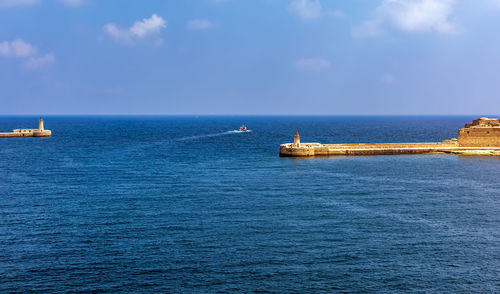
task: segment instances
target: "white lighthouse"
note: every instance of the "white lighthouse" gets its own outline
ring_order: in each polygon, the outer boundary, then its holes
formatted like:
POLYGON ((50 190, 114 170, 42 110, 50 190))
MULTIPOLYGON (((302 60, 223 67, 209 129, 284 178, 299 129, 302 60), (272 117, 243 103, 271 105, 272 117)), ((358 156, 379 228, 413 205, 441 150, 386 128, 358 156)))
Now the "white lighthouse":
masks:
POLYGON ((40 117, 39 122, 39 126, 38 130, 39 132, 43 132, 44 130, 44 123, 42 117, 40 117))
POLYGON ((42 116, 41 118, 40 116, 38 129, 33 129, 32 132, 32 136, 35 137, 50 137, 51 135, 51 131, 49 130, 45 130, 44 126, 44 122, 42 116))

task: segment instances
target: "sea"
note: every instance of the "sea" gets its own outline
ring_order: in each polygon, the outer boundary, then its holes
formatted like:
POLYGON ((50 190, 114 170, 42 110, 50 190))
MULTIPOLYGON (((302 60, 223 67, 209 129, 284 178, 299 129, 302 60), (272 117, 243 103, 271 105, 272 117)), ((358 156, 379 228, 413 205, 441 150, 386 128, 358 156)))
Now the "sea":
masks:
MULTIPOLYGON (((279 144, 292 142, 295 131, 299 131, 302 142, 340 143, 379 142, 435 142, 456 137, 458 129, 476 117, 472 116, 45 116, 45 128, 52 130, 52 138, 18 138, 0 139, 0 293, 331 293, 384 293, 417 292, 492 293, 500 291, 500 157, 441 155, 414 155, 302 158, 279 158, 279 144), (235 132, 244 123, 251 132, 235 132)), ((0 131, 38 126, 38 116, 1 116, 0 131)))

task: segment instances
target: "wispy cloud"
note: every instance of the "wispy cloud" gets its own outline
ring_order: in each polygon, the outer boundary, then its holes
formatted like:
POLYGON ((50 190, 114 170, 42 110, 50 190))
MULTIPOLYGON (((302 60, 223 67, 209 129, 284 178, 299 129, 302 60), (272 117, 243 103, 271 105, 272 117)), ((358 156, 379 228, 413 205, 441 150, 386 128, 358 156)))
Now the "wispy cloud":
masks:
POLYGON ((205 19, 192 19, 194 20, 189 20, 187 23, 187 28, 191 30, 204 30, 212 28, 215 25, 209 21, 205 19))
POLYGON ((441 33, 451 33, 455 31, 455 26, 450 20, 455 4, 455 0, 383 0, 376 10, 373 18, 365 21, 353 29, 353 34, 357 36, 372 36, 382 34, 384 25, 390 25, 400 30, 409 32, 422 31, 433 31, 441 33))
POLYGON ((288 6, 288 10, 292 13, 304 20, 309 20, 316 19, 322 16, 323 12, 322 6, 319 0, 292 0, 288 6))
POLYGON ((296 60, 294 64, 294 65, 297 70, 304 71, 318 71, 327 69, 331 66, 329 61, 325 59, 321 58, 301 58, 297 60, 296 60))
POLYGON ((150 36, 158 35, 162 29, 167 27, 167 22, 160 16, 153 14, 150 18, 146 18, 142 20, 133 22, 135 23, 130 28, 122 28, 118 27, 115 23, 109 23, 104 26, 103 29, 106 34, 115 41, 123 43, 130 43, 136 40, 143 39, 150 36))
POLYGON ((0 56, 8 58, 18 58, 24 60, 24 66, 28 68, 38 68, 50 65, 54 63, 55 61, 54 55, 52 53, 38 54, 37 49, 32 44, 28 43, 21 39, 17 39, 12 41, 6 41, 0 42, 0 56))
POLYGON ((5 57, 28 57, 36 54, 36 48, 32 45, 29 43, 24 42, 22 39, 16 39, 16 40, 9 42, 10 41, 5 41, 0 43, 0 54, 5 57))
POLYGON ((52 53, 48 53, 41 56, 34 56, 30 57, 25 61, 24 65, 29 68, 38 68, 50 65, 54 63, 55 59, 52 53))

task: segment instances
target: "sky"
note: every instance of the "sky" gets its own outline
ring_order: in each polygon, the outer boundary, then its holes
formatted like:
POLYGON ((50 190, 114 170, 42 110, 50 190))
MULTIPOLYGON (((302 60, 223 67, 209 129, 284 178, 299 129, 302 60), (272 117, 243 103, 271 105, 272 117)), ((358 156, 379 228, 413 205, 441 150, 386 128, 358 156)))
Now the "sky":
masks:
POLYGON ((285 115, 289 114, 320 115, 404 115, 463 114, 496 115, 500 107, 500 0, 179 0, 0 0, 0 115, 101 114, 144 114, 285 115))

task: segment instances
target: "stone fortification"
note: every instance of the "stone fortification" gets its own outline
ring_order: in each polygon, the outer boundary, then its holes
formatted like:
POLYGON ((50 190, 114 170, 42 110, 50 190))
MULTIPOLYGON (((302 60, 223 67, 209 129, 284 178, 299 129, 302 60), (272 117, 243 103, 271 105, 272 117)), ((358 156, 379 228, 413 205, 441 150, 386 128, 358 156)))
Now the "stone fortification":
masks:
POLYGON ((0 133, 0 138, 24 137, 50 137, 51 135, 51 131, 49 130, 44 129, 44 123, 42 118, 41 117, 39 121, 39 125, 38 129, 15 129, 11 132, 8 132, 0 133))
POLYGON ((459 130, 458 142, 460 146, 469 147, 500 147, 500 119, 491 119, 483 117, 475 120, 471 123, 467 123, 464 128, 459 130))
POLYGON ((384 143, 362 144, 331 144, 309 143, 301 143, 298 131, 294 138, 294 143, 281 144, 280 149, 280 156, 301 157, 315 156, 354 155, 382 155, 415 154, 440 153, 466 155, 500 155, 500 119, 479 118, 470 123, 466 124, 464 128, 459 130, 459 138, 432 143, 384 143))

